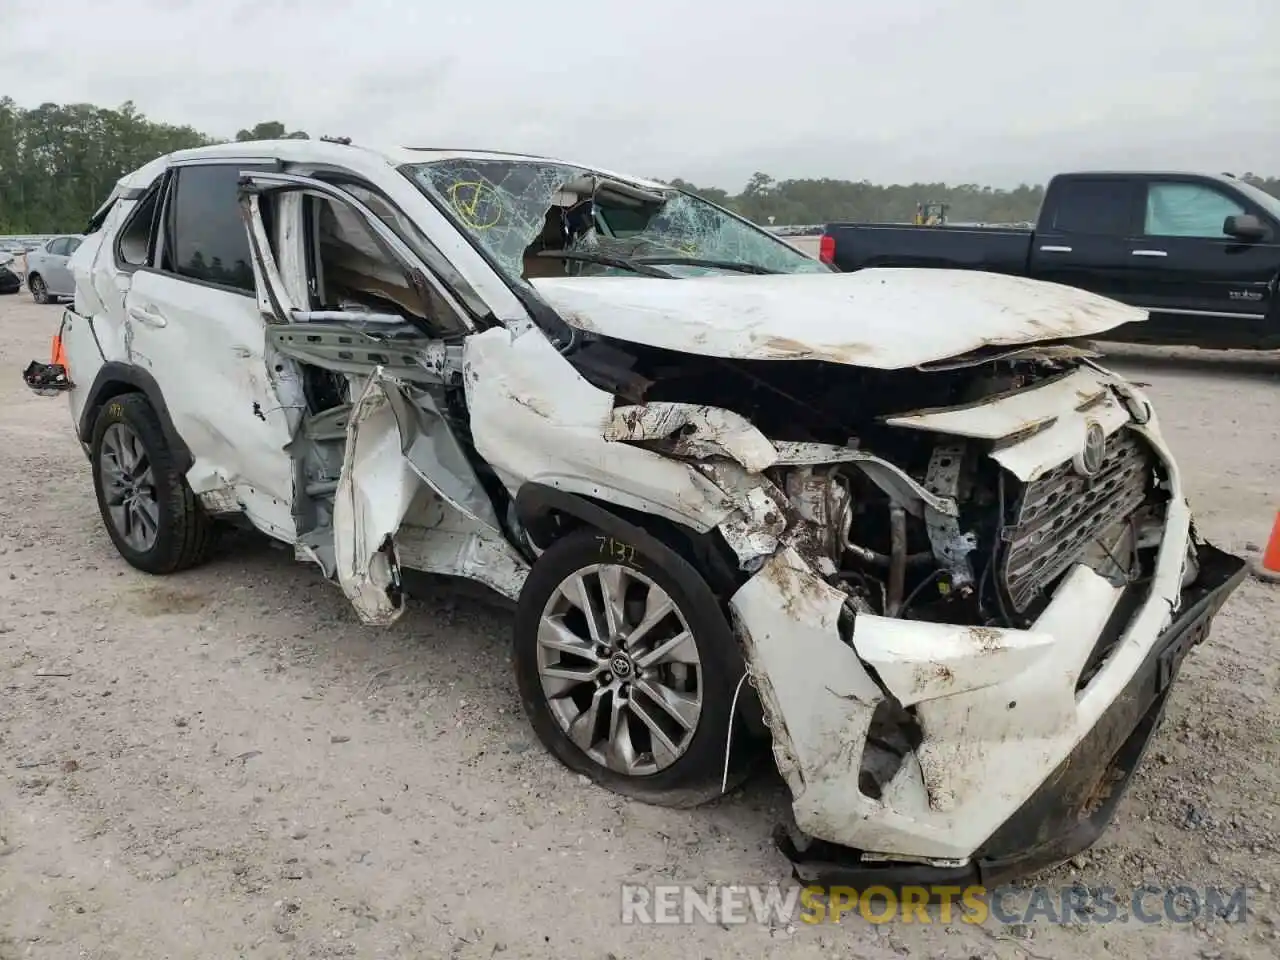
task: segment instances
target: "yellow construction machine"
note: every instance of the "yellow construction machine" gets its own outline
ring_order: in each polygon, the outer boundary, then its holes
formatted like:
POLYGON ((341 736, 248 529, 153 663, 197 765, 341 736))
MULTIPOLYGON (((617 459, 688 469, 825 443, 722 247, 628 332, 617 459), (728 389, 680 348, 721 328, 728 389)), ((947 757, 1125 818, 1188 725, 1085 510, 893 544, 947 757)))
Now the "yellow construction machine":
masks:
POLYGON ((942 202, 932 201, 925 203, 918 203, 914 220, 914 225, 931 226, 945 225, 949 205, 942 202))

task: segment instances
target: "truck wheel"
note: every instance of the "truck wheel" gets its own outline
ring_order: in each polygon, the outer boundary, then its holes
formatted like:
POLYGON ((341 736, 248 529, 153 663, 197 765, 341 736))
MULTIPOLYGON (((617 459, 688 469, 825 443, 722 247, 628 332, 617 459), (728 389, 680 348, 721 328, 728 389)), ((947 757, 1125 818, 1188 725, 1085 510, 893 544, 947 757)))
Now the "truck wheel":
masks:
POLYGON ((34 302, 41 304, 49 304, 51 300, 46 284, 38 274, 32 274, 27 281, 28 287, 32 295, 34 302))
MULTIPOLYGON (((614 792, 663 806, 690 807, 720 795, 732 703, 743 668, 735 637, 715 598, 697 571, 673 551, 649 542, 642 548, 586 529, 559 541, 538 557, 520 595, 514 627, 514 662, 523 706, 539 739, 564 764, 614 792)), ((734 787, 745 778, 753 749, 737 717, 729 784, 734 787)))
POLYGON ((96 494, 103 522, 119 554, 134 567, 152 574, 168 574, 192 567, 206 560, 213 543, 215 528, 177 468, 156 413, 142 394, 130 393, 110 399, 102 408, 95 423, 91 445, 91 460, 96 494))

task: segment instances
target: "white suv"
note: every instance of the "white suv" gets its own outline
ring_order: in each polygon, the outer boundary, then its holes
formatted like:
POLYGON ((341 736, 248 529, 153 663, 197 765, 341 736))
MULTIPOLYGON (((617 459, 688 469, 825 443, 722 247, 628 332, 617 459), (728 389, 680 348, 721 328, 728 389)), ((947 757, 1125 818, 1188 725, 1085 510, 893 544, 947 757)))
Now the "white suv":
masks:
POLYGON ((288 544, 339 584, 365 623, 388 624, 403 610, 402 568, 471 577, 518 601, 513 630, 518 685, 535 732, 561 761, 612 789, 653 802, 688 805, 717 795, 743 775, 755 744, 767 742, 795 801, 784 846, 806 879, 983 878, 1067 857, 1095 839, 1155 728, 1178 664, 1243 574, 1242 562, 1197 540, 1178 474, 1144 394, 1100 366, 1078 340, 1143 317, 1141 311, 1067 287, 975 272, 897 269, 838 274, 736 215, 665 185, 539 157, 292 140, 204 147, 163 157, 121 181, 74 258, 75 308, 64 313, 52 363, 32 363, 26 380, 41 393, 64 393, 89 458, 106 531, 129 564, 159 575, 200 563, 222 518, 238 518, 288 544))

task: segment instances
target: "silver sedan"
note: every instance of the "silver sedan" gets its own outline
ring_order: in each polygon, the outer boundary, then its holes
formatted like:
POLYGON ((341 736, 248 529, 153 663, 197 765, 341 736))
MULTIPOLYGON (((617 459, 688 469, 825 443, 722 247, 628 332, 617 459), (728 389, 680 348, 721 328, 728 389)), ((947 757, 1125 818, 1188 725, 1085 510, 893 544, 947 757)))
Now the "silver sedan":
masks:
POLYGON ((26 283, 36 303, 53 303, 63 298, 73 298, 75 293, 75 285, 68 261, 83 240, 80 236, 59 236, 50 239, 26 255, 26 283))

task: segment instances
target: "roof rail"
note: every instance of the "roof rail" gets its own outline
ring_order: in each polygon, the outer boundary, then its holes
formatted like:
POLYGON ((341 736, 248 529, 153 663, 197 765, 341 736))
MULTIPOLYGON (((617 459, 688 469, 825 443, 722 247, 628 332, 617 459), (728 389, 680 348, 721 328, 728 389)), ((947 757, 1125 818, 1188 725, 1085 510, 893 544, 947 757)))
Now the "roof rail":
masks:
POLYGON ((456 148, 429 146, 404 147, 410 151, 433 152, 476 153, 482 153, 500 156, 508 156, 527 157, 533 159, 552 159, 541 155, 512 151, 497 150, 485 148, 456 148))

